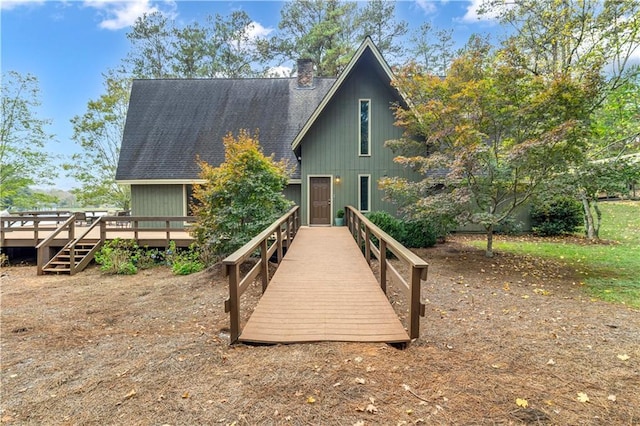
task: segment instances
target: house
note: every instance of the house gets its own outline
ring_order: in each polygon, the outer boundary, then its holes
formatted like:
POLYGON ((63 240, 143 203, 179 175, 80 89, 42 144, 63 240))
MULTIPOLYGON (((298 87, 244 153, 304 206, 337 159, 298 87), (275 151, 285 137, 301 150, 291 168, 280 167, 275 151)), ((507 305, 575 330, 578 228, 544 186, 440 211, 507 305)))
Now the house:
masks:
POLYGON ((330 225, 338 209, 346 205, 354 205, 364 212, 379 210, 395 211, 395 207, 382 199, 382 192, 377 187, 377 180, 384 176, 408 176, 411 172, 393 162, 394 154, 383 145, 386 140, 400 138, 402 130, 394 125, 394 117, 390 106, 394 103, 405 104, 402 96, 391 86, 392 72, 371 39, 367 37, 338 78, 318 78, 313 76, 313 63, 303 60, 298 62, 298 76, 291 78, 235 79, 178 79, 134 80, 116 176, 118 183, 131 185, 132 216, 188 216, 192 184, 199 183, 198 158, 216 166, 224 160, 223 135, 243 129, 259 132, 259 140, 265 154, 289 160, 296 166, 285 192, 286 196, 301 206, 302 223, 306 225, 330 225))

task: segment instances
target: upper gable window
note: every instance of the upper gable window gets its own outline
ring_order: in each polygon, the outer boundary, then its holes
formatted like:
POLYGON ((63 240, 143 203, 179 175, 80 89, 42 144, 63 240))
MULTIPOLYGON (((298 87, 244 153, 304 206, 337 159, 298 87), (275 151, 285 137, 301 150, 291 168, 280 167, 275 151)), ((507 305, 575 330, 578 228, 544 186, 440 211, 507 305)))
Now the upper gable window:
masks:
POLYGON ((370 99, 360 99, 359 102, 359 118, 360 122, 359 133, 359 156, 370 156, 370 135, 371 131, 370 110, 370 99))

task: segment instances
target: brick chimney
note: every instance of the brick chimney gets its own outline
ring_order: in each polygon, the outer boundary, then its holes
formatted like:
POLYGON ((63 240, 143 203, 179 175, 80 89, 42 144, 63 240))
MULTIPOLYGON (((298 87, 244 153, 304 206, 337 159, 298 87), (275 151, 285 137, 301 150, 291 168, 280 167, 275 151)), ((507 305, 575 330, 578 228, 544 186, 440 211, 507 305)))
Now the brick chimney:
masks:
POLYGON ((297 78, 298 88, 310 89, 314 87, 313 83, 314 77, 314 64, 312 59, 297 59, 297 78))

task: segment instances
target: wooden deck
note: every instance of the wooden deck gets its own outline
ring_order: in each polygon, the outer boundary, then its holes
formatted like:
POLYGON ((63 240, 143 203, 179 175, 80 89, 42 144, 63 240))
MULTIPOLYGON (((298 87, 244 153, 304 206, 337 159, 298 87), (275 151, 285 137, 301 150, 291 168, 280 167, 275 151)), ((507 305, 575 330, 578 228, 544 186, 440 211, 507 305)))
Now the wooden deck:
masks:
POLYGON ((409 337, 353 238, 346 227, 305 227, 300 229, 241 334, 239 340, 244 342, 265 343, 289 343, 321 341, 385 342, 390 343, 410 342, 409 337))

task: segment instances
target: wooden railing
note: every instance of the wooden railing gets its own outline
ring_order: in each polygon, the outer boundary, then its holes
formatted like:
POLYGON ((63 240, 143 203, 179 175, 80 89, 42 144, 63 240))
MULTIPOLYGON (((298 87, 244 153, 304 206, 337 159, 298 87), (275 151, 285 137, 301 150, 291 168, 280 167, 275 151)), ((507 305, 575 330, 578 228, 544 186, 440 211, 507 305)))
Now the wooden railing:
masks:
MULTIPOLYGON (((57 229, 43 240, 43 241, 36 245, 37 257, 37 274, 42 276, 44 266, 51 260, 52 256, 51 244, 63 231, 67 231, 67 241, 73 240, 75 237, 75 230, 76 216, 72 215, 65 220, 57 229)), ((38 240, 38 231, 36 227, 34 234, 36 243, 38 240)))
POLYGON ((32 214, 4 216, 0 217, 0 247, 5 247, 5 240, 10 233, 20 231, 33 231, 33 236, 32 240, 34 248, 42 238, 41 232, 45 232, 57 230, 61 224, 69 220, 74 215, 66 214, 68 215, 55 214, 59 212, 54 212, 51 214, 46 214, 42 212, 37 215, 32 214))
POLYGON ((37 273, 41 275, 45 266, 53 257, 52 246, 59 247, 61 243, 70 250, 71 263, 70 268, 71 275, 85 267, 92 257, 83 263, 76 264, 75 247, 84 240, 89 239, 98 241, 97 247, 92 250, 91 255, 107 240, 116 238, 141 240, 146 237, 150 240, 163 240, 163 245, 167 248, 177 233, 183 233, 188 231, 186 224, 196 222, 196 217, 173 216, 169 217, 103 216, 95 216, 93 221, 87 221, 86 213, 55 212, 48 214, 44 212, 29 212, 25 214, 0 217, 0 247, 5 247, 5 241, 12 232, 32 232, 32 235, 20 238, 33 243, 37 253, 37 273), (88 228, 82 227, 82 234, 76 237, 77 222, 90 223, 88 228), (150 222, 155 223, 163 223, 163 226, 151 227, 140 226, 150 222), (157 234, 161 234, 163 238, 158 238, 157 234), (99 232, 94 230, 99 227, 99 232))
POLYGON ((198 218, 191 216, 159 217, 147 216, 100 216, 99 220, 100 224, 100 240, 104 241, 108 239, 113 239, 114 235, 122 239, 133 239, 137 241, 154 233, 160 233, 164 234, 164 241, 165 247, 168 247, 176 232, 184 232, 188 230, 186 224, 196 222, 198 218), (145 223, 163 223, 163 226, 144 226, 145 223))
POLYGON ((295 236, 300 226, 299 206, 295 206, 266 229, 222 261, 225 275, 229 277, 229 298, 225 302, 225 312, 230 313, 230 342, 235 343, 241 334, 240 319, 240 299, 242 295, 257 276, 261 275, 263 294, 267 288, 269 281, 269 260, 273 254, 277 252, 278 263, 283 259, 283 245, 286 240, 287 248, 295 236), (240 267, 259 249, 260 258, 243 278, 240 267))
POLYGON ((428 263, 409 250, 366 218, 361 212, 349 205, 345 209, 345 218, 346 224, 360 247, 364 247, 364 255, 368 263, 371 263, 372 254, 379 262, 379 280, 382 289, 386 294, 387 278, 391 279, 406 295, 409 306, 409 313, 408 330, 410 339, 419 338, 419 317, 425 315, 425 306, 421 301, 421 281, 427 279, 428 263), (387 259, 387 249, 407 265, 409 270, 408 278, 406 280, 387 259), (372 240, 373 235, 378 241, 377 247, 372 240))

